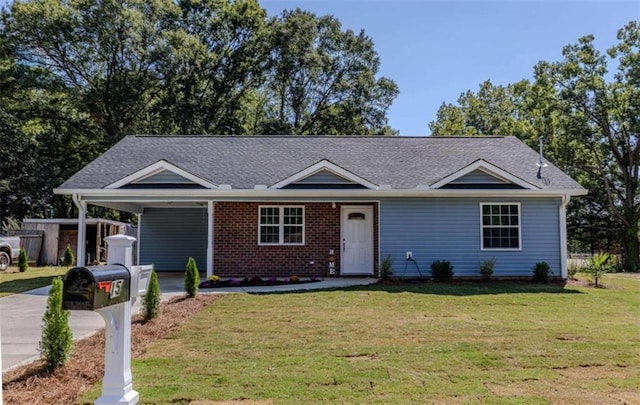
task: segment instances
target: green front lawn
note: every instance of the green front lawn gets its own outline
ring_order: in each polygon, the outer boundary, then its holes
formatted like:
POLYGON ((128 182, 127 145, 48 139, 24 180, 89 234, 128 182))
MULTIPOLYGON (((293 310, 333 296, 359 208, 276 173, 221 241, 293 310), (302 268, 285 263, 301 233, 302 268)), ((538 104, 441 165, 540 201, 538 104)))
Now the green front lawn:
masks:
POLYGON ((49 267, 31 267, 25 272, 18 272, 17 267, 9 267, 9 269, 0 273, 0 297, 6 296, 49 285, 51 284, 53 277, 66 274, 68 269, 65 267, 49 267))
POLYGON ((308 403, 487 403, 493 404, 580 403, 640 403, 640 280, 611 275, 604 278, 605 288, 517 283, 462 283, 389 286, 379 285, 334 291, 258 295, 238 294, 223 296, 199 314, 185 327, 152 345, 144 356, 133 361, 134 389, 140 391, 140 404, 184 404, 200 400, 225 401, 241 399, 293 404, 308 403))

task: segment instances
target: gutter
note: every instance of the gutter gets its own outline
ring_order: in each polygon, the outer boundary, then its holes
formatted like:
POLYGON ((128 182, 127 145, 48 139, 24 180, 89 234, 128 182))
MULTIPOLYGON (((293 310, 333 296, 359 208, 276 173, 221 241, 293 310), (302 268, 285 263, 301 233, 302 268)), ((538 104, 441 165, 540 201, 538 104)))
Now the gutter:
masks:
POLYGON ((108 201, 116 201, 131 202, 137 197, 174 198, 178 200, 196 200, 224 198, 345 198, 420 197, 558 197, 587 195, 587 189, 554 189, 532 190, 511 190, 479 189, 469 190, 418 189, 369 189, 347 190, 343 189, 321 190, 256 189, 104 189, 58 189, 53 190, 55 194, 64 194, 81 195, 84 201, 102 198, 108 201))
POLYGON ((562 202, 559 208, 559 220, 560 242, 561 276, 564 281, 568 278, 568 251, 567 240, 566 217, 566 208, 571 198, 570 194, 566 194, 566 195, 562 197, 562 202))

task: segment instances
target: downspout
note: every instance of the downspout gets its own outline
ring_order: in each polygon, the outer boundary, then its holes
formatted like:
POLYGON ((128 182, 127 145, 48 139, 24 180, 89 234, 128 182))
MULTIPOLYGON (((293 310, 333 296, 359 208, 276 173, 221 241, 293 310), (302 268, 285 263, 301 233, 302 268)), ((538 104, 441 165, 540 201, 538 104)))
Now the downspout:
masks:
POLYGON ((571 198, 569 194, 567 194, 562 197, 562 202, 559 208, 559 217, 561 257, 561 276, 564 281, 568 278, 568 273, 567 269, 568 263, 567 232, 566 225, 566 208, 571 198))
POLYGON ((144 212, 144 207, 142 213, 138 213, 136 214, 137 218, 137 231, 136 252, 136 258, 135 262, 138 266, 141 262, 140 261, 141 239, 141 224, 142 216, 144 212))
POLYGON ((82 267, 86 265, 85 238, 86 226, 85 222, 86 218, 86 202, 81 200, 81 196, 78 194, 73 194, 72 197, 73 201, 78 209, 78 230, 77 243, 76 260, 76 264, 78 267, 82 267))
POLYGON ((213 239, 214 217, 214 201, 208 201, 207 204, 208 213, 207 242, 207 263, 206 274, 207 278, 213 275, 213 239))

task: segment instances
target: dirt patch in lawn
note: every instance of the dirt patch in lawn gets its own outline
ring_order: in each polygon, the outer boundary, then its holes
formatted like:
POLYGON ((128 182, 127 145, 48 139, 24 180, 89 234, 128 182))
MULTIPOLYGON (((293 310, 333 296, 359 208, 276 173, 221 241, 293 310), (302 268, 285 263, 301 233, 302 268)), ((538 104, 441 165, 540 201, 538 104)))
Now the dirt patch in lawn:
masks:
POLYGON ((587 393, 575 387, 568 386, 561 381, 549 381, 543 382, 536 379, 522 381, 515 381, 509 384, 486 384, 487 389, 495 395, 512 399, 515 397, 529 398, 533 396, 543 398, 553 404, 574 404, 578 402, 585 404, 612 404, 616 403, 623 404, 637 404, 640 399, 639 394, 634 392, 600 392, 592 391, 587 393), (579 397, 579 401, 575 400, 579 397))
POLYGON ((614 379, 623 380, 631 376, 624 366, 614 367, 595 364, 568 368, 556 369, 559 375, 559 379, 542 381, 535 378, 512 382, 507 384, 495 383, 486 384, 486 386, 493 394, 510 398, 520 396, 524 397, 531 396, 536 396, 547 400, 554 404, 576 404, 576 398, 580 398, 580 402, 586 404, 610 404, 614 403, 627 404, 640 404, 640 393, 632 391, 607 390, 599 391, 593 390, 587 393, 579 388, 580 384, 573 386, 567 385, 566 380, 576 381, 581 379, 585 384, 602 379, 614 379))
MULTIPOLYGON (((66 366, 52 373, 43 372, 43 361, 38 361, 13 370, 3 375, 3 397, 5 405, 14 404, 72 404, 104 376, 104 330, 86 338, 75 342, 72 355, 66 366)), ((150 344, 176 329, 204 307, 216 299, 216 295, 200 294, 193 298, 177 297, 162 304, 160 316, 143 324, 140 316, 135 316, 132 323, 132 358, 141 356, 150 344)))
POLYGON ((623 379, 628 377, 628 373, 626 372, 624 367, 613 367, 601 365, 583 365, 578 367, 565 368, 555 370, 560 374, 571 379, 576 379, 593 380, 606 378, 623 379))

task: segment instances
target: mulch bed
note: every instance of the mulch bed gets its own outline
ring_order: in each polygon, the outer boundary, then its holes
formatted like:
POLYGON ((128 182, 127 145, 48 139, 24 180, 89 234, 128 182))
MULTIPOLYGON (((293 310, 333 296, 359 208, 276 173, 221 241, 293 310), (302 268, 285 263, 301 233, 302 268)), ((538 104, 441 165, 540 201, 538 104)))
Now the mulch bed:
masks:
MULTIPOLYGON (((49 404, 70 404, 75 402, 83 393, 92 388, 94 384, 102 380, 104 373, 104 328, 100 332, 74 343, 73 352, 70 359, 64 367, 51 373, 44 371, 42 360, 18 368, 3 374, 3 396, 4 404, 28 404, 32 405, 49 404)), ((192 298, 178 297, 161 304, 161 315, 146 323, 142 323, 140 315, 134 316, 132 323, 132 359, 141 356, 150 344, 176 329, 188 320, 200 310, 214 301, 217 295, 202 294, 192 298)))
POLYGON ((236 287, 274 286, 282 285, 303 284, 312 283, 321 281, 321 279, 314 278, 308 279, 276 279, 278 278, 264 279, 255 277, 253 278, 233 279, 213 281, 204 281, 199 284, 199 288, 213 288, 236 287))

